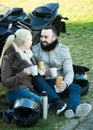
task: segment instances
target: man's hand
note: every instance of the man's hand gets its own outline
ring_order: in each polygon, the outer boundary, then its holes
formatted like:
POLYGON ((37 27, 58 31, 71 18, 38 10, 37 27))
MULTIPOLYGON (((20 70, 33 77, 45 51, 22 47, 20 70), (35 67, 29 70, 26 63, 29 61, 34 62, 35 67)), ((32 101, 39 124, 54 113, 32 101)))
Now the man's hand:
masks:
POLYGON ((67 85, 63 80, 60 85, 56 86, 60 91, 61 92, 63 92, 67 87, 67 85))
POLYGON ((45 72, 45 77, 50 76, 50 72, 47 68, 45 72))

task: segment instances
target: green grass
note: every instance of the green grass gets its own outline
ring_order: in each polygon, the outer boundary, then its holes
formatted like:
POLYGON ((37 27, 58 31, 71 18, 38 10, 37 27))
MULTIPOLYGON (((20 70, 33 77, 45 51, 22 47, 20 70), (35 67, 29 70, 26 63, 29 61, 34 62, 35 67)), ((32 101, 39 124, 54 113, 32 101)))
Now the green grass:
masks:
MULTIPOLYGON (((90 71, 87 73, 90 86, 89 91, 87 95, 81 97, 81 102, 85 102, 92 103, 93 95, 93 87, 92 89, 93 83, 93 60, 93 56, 92 52, 93 48, 93 0, 80 0, 76 1, 70 0, 56 0, 57 3, 58 1, 60 6, 58 12, 64 16, 66 16, 70 19, 67 21, 66 22, 66 28, 67 32, 65 34, 61 34, 59 38, 61 42, 68 46, 70 50, 72 56, 73 62, 73 64, 78 65, 89 67, 90 71)), ((25 129, 28 130, 32 129, 35 130, 60 130, 72 120, 65 119, 63 113, 60 116, 56 116, 54 112, 54 109, 50 109, 49 112, 48 116, 48 120, 44 121, 41 117, 38 123, 32 128, 25 129)), ((42 5, 49 2, 46 1, 48 0, 35 0, 35 2, 30 0, 10 0, 8 3, 7 0, 3 0, 0 4, 4 4, 5 6, 10 8, 17 7, 23 7, 26 12, 30 12, 32 10, 36 7, 42 5)), ((14 121, 9 125, 4 123, 3 119, 0 119, 0 126, 2 129, 3 130, 24 130, 23 128, 19 128, 16 126, 14 121)), ((0 91, 0 110, 5 109, 7 109, 8 105, 6 101, 4 89, 1 84, 0 91)), ((54 0, 50 0, 49 3, 51 2, 55 2, 54 0)))

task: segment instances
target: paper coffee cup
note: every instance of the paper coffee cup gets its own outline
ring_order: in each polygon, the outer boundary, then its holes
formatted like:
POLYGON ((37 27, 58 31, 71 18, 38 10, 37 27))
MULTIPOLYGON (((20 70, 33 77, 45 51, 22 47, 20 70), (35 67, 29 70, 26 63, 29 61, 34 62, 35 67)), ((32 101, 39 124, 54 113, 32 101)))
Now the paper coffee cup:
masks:
POLYGON ((63 76, 60 76, 56 77, 56 86, 59 86, 63 80, 63 76))
POLYGON ((50 68, 50 73, 52 77, 57 77, 57 69, 55 68, 50 68))
POLYGON ((38 75, 38 69, 37 65, 32 66, 30 67, 31 71, 31 74, 34 76, 38 75))

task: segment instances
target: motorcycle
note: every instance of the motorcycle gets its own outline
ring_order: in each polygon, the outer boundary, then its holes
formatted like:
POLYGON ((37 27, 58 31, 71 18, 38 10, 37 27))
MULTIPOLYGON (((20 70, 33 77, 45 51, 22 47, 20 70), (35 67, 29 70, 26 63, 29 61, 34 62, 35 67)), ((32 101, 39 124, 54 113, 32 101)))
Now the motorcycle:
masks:
POLYGON ((48 25, 52 25, 56 27, 58 30, 58 32, 62 32, 65 33, 66 31, 65 22, 62 21, 62 19, 68 20, 68 18, 64 17, 61 16, 63 15, 57 14, 57 13, 59 6, 59 4, 57 3, 49 3, 47 4, 46 4, 42 6, 40 6, 36 8, 32 11, 29 14, 29 15, 24 12, 22 8, 14 8, 9 10, 5 13, 3 17, 0 21, 0 54, 1 56, 2 49, 6 39, 9 35, 15 33, 15 31, 19 28, 25 28, 31 31, 33 36, 33 44, 34 46, 37 42, 38 44, 41 29, 46 26, 48 25))
MULTIPOLYGON (((60 32, 66 33, 66 25, 64 21, 61 20, 68 20, 68 18, 66 17, 61 16, 63 15, 56 13, 58 12, 59 4, 57 3, 49 3, 41 6, 37 7, 28 14, 24 12, 23 8, 15 8, 8 10, 0 20, 0 54, 1 56, 2 49, 5 43, 7 37, 11 34, 15 33, 16 30, 20 28, 24 28, 29 30, 30 31, 31 31, 33 39, 33 46, 39 42, 40 33, 42 28, 46 27, 48 25, 52 25, 56 27, 60 36, 60 32)), ((73 82, 78 84, 80 85, 82 89, 81 90, 81 95, 83 95, 87 93, 89 88, 89 83, 87 78, 86 77, 86 72, 89 71, 89 68, 86 67, 73 65, 73 67, 75 74, 73 82)))
POLYGON ((4 46, 6 40, 9 35, 15 33, 15 32, 19 27, 18 26, 18 22, 17 21, 25 19, 27 16, 27 15, 23 10, 22 8, 13 8, 12 10, 8 10, 3 16, 0 20, 0 57, 1 55, 3 46, 4 46))

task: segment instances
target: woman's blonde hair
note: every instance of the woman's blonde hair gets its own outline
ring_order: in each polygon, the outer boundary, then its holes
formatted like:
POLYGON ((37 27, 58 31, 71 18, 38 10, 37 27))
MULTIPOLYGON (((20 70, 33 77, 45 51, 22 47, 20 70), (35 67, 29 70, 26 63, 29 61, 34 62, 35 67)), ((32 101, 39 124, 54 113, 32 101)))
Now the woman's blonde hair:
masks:
POLYGON ((4 46, 2 52, 0 60, 0 68, 1 66, 3 57, 5 53, 11 45, 15 42, 16 45, 19 46, 21 45, 23 41, 27 41, 32 39, 31 38, 32 36, 30 31, 26 29, 18 29, 15 33, 15 34, 8 36, 8 37, 4 46))

